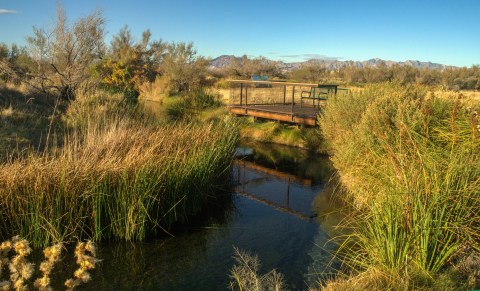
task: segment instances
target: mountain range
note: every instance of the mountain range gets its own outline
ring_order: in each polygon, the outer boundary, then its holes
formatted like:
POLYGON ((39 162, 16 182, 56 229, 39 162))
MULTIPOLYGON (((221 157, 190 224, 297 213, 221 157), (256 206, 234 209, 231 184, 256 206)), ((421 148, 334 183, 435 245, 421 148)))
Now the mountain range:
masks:
MULTIPOLYGON (((437 63, 427 62, 423 62, 416 60, 408 60, 403 62, 399 61, 389 61, 375 58, 364 61, 347 61, 333 60, 313 59, 302 62, 285 62, 281 61, 267 60, 275 65, 284 72, 288 72, 309 64, 317 64, 329 70, 336 70, 351 65, 359 68, 374 67, 384 64, 389 67, 395 65, 408 65, 416 68, 439 69, 454 68, 453 66, 449 66, 437 63)), ((229 67, 235 60, 239 60, 242 58, 231 55, 223 55, 211 60, 209 68, 214 69, 221 69, 229 67)))

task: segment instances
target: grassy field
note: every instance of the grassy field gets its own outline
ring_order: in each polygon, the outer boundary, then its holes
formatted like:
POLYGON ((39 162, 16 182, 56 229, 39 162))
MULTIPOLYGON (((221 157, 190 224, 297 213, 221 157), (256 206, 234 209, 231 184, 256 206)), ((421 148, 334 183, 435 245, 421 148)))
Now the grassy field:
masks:
POLYGON ((353 232, 349 236, 341 238, 341 245, 338 255, 343 259, 346 276, 328 283, 327 290, 356 289, 465 289, 479 287, 480 243, 479 215, 480 209, 480 121, 478 115, 480 104, 457 93, 451 94, 446 92, 440 97, 421 86, 403 86, 391 83, 368 86, 362 91, 330 100, 321 122, 322 132, 330 146, 333 162, 342 183, 348 191, 346 199, 357 212, 345 225, 353 232))
POLYGON ((235 122, 228 118, 203 124, 178 122, 170 125, 156 123, 154 119, 135 106, 127 103, 119 96, 96 92, 80 96, 52 118, 51 110, 56 106, 53 101, 41 109, 40 119, 34 118, 40 114, 22 108, 29 106, 24 93, 9 89, 9 95, 2 94, 2 125, 12 132, 20 128, 30 149, 22 145, 4 149, 6 157, 0 165, 0 213, 1 219, 0 232, 3 237, 19 234, 35 245, 46 245, 53 241, 69 241, 87 238, 98 240, 107 239, 141 240, 147 236, 166 232, 173 224, 186 222, 190 216, 201 210, 208 201, 215 198, 216 193, 228 186, 231 165, 238 138, 238 131, 235 122), (51 141, 39 151, 38 146, 46 140, 29 136, 32 124, 38 126, 33 129, 45 132, 44 136, 50 135, 51 141), (25 118, 19 123, 13 122, 9 118, 19 113, 25 118), (13 156, 11 152, 22 152, 13 156))

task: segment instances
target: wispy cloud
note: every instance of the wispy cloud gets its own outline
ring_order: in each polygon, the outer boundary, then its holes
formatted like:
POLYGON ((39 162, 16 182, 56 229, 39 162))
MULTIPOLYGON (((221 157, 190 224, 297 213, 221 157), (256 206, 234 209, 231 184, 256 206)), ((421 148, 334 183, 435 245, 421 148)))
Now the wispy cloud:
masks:
POLYGON ((339 60, 343 58, 343 57, 330 56, 319 54, 296 54, 294 55, 283 55, 279 57, 284 58, 295 59, 300 60, 298 59, 305 60, 317 59, 322 60, 339 60))
POLYGON ((6 9, 0 9, 0 14, 15 14, 19 13, 18 11, 6 9))

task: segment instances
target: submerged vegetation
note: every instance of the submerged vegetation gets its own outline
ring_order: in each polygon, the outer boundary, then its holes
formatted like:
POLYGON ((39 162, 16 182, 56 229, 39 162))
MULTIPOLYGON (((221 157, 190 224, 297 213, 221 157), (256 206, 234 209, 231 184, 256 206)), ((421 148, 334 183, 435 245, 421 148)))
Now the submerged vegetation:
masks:
POLYGON ((322 131, 330 146, 334 165, 338 169, 340 180, 349 193, 348 199, 357 213, 348 225, 353 234, 345 238, 338 253, 344 260, 344 267, 356 277, 328 285, 333 289, 342 289, 348 286, 385 289, 424 288, 448 288, 465 282, 462 288, 475 288, 480 283, 478 275, 471 268, 459 267, 478 257, 480 237, 479 221, 480 203, 480 141, 478 103, 475 107, 453 94, 450 98, 438 98, 423 87, 417 86, 404 86, 394 83, 368 86, 363 92, 339 97, 331 100, 321 120, 322 131))

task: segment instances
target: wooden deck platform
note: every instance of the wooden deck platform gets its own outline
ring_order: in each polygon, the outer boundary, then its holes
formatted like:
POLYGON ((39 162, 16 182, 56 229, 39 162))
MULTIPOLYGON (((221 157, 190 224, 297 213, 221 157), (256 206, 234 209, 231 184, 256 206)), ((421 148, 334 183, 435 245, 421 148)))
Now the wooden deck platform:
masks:
POLYGON ((273 81, 227 80, 230 82, 231 88, 229 111, 233 114, 243 116, 251 116, 258 118, 278 121, 310 126, 317 126, 317 118, 320 111, 326 104, 328 98, 333 96, 337 93, 338 85, 319 84, 273 81))
POLYGON ((228 107, 231 113, 236 115, 251 116, 258 118, 280 121, 304 125, 315 126, 317 125, 317 117, 319 112, 319 108, 316 108, 304 106, 301 107, 295 103, 294 107, 290 104, 278 104, 274 105, 232 105, 228 107))

